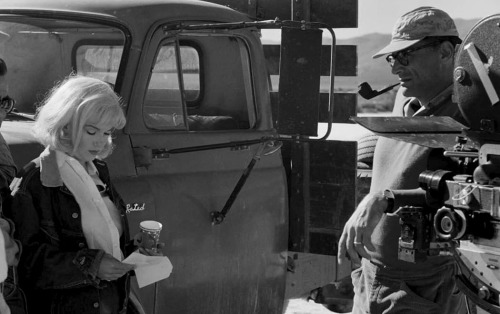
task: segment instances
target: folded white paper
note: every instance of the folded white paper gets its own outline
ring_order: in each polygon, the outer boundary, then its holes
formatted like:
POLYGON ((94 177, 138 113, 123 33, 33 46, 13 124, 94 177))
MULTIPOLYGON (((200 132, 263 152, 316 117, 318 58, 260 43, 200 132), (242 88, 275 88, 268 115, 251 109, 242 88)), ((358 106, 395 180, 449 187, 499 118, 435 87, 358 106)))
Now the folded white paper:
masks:
POLYGON ((168 278, 172 271, 173 267, 169 259, 165 256, 148 256, 141 254, 137 252, 134 252, 121 262, 136 265, 135 272, 138 283, 139 288, 143 287, 158 281, 168 278))

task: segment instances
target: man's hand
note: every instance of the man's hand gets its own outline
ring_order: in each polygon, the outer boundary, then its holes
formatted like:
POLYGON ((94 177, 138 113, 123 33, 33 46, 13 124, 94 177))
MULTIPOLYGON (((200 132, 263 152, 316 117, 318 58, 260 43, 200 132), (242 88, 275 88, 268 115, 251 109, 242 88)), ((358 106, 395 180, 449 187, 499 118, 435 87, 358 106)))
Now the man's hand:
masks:
POLYGON ((360 256, 370 260, 370 256, 364 247, 372 248, 371 237, 373 231, 379 222, 388 204, 386 198, 380 193, 373 194, 369 193, 362 201, 345 225, 339 241, 338 261, 341 265, 346 259, 350 259, 355 265, 359 265, 361 261, 360 256))
POLYGON ((109 281, 116 280, 124 275, 131 270, 132 270, 136 267, 134 265, 122 263, 109 254, 105 254, 99 266, 99 270, 97 275, 101 280, 105 280, 109 281))

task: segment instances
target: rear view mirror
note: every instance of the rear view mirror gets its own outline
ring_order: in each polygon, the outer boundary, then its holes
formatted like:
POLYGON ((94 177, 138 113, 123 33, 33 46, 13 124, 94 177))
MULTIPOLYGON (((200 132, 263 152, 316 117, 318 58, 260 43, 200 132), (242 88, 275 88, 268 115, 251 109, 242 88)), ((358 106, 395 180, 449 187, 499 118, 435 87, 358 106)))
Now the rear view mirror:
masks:
POLYGON ((282 30, 280 64, 279 95, 277 125, 277 129, 280 134, 289 135, 294 135, 317 136, 317 132, 319 115, 320 90, 322 34, 322 30, 318 29, 304 29, 283 27, 282 30))

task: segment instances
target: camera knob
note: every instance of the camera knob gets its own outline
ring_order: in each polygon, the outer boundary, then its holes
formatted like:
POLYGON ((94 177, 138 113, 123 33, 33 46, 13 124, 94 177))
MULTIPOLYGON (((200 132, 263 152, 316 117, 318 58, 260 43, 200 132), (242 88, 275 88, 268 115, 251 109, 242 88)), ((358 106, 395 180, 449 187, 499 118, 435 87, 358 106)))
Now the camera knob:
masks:
POLYGON ((466 227, 466 220, 465 216, 462 211, 458 210, 454 210, 450 208, 446 207, 441 207, 436 213, 434 217, 434 228, 436 232, 437 238, 448 241, 451 240, 458 239, 464 235, 466 227))
POLYGON ((491 294, 491 293, 488 287, 484 286, 483 286, 479 289, 478 293, 478 297, 481 299, 486 300, 490 298, 491 294))
POLYGON ((453 230, 457 221, 448 216, 444 216, 441 220, 440 224, 441 226, 441 228, 444 232, 449 233, 453 232, 453 230))

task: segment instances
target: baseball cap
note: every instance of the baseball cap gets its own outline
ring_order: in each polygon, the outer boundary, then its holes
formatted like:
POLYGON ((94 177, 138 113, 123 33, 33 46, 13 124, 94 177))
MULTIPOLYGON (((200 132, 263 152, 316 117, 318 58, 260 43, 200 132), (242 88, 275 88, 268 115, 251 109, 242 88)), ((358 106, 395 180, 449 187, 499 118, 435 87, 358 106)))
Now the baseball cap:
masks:
POLYGON ((392 31, 392 35, 391 42, 385 47, 375 54, 372 58, 377 58, 381 56, 405 49, 415 44, 425 38, 430 36, 434 37, 447 36, 459 36, 453 19, 445 12, 437 8, 425 6, 427 7, 420 7, 405 14, 398 19, 392 31))

